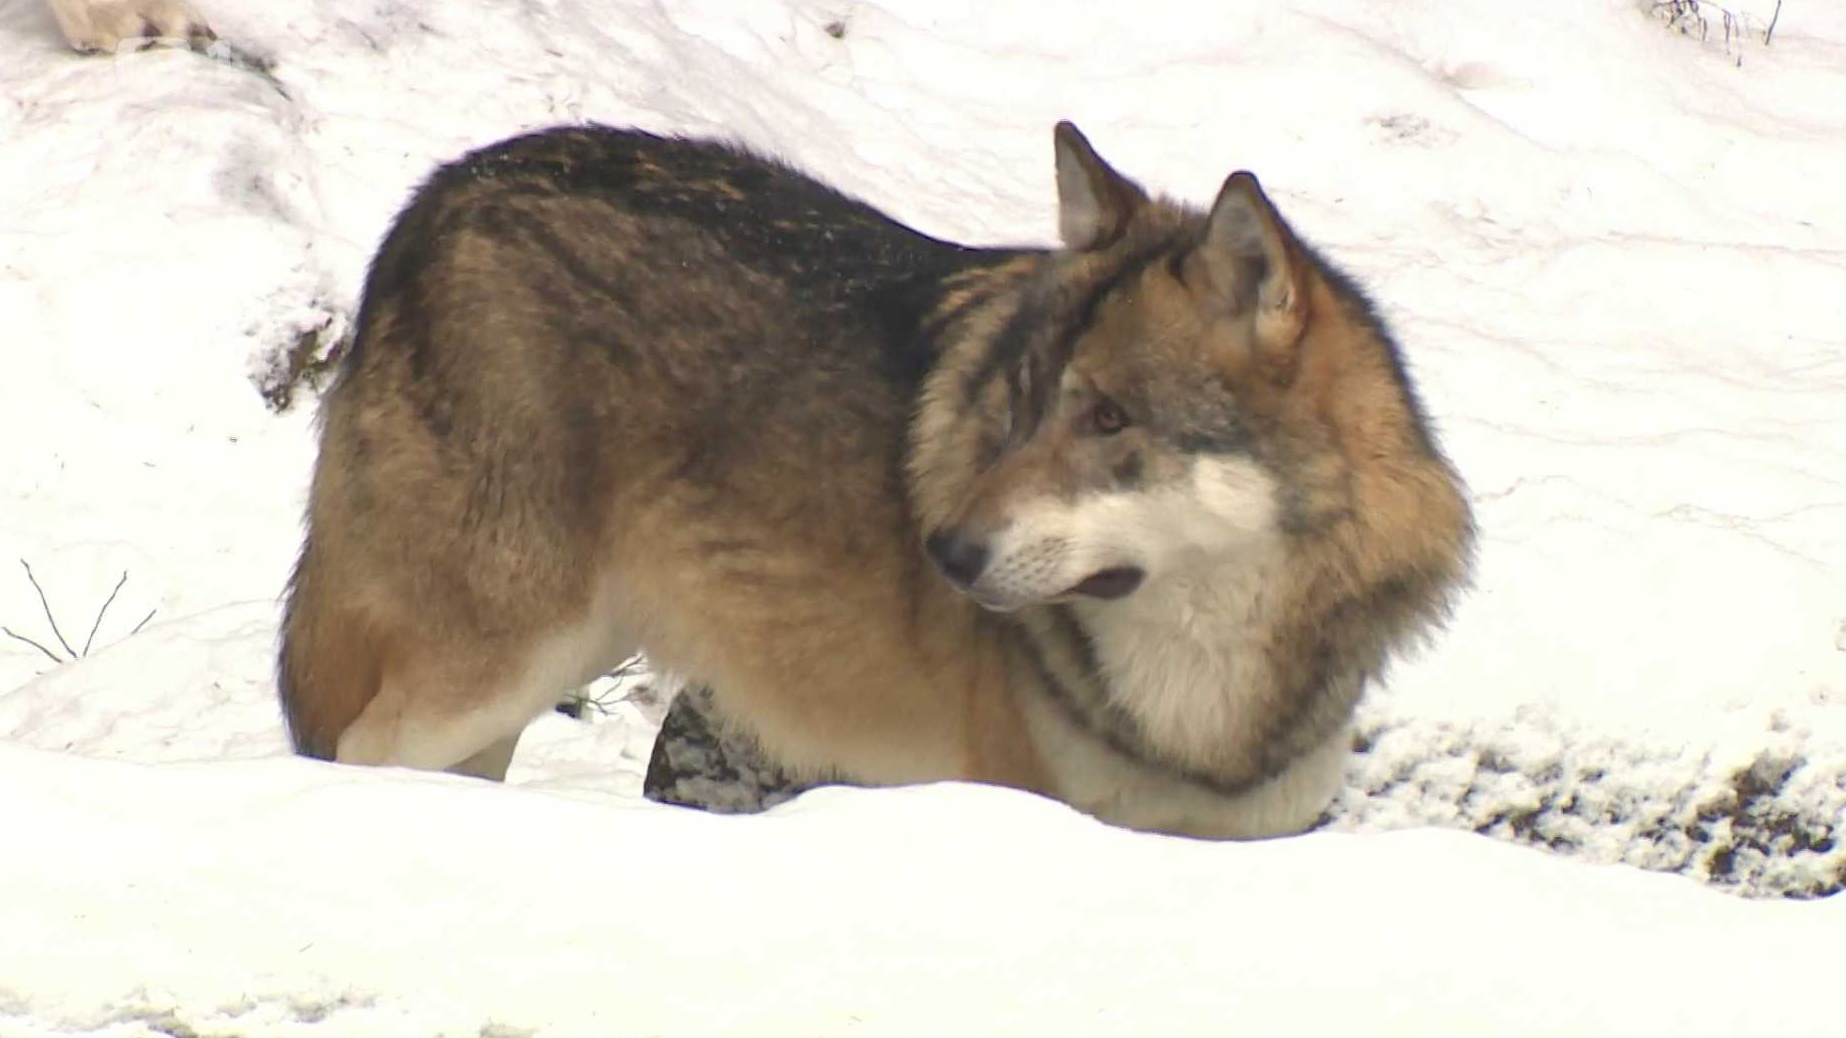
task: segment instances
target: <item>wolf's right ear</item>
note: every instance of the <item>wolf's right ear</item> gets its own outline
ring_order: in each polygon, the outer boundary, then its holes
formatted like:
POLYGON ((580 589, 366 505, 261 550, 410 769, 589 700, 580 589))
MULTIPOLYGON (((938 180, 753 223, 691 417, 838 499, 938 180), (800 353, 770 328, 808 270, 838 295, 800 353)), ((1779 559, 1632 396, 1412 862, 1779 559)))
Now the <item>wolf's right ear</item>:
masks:
POLYGON ((1055 166, 1059 201, 1059 235, 1067 248, 1081 252, 1106 247, 1121 236, 1134 213, 1148 199, 1141 188, 1118 173, 1099 157, 1081 132, 1070 121, 1060 121, 1054 129, 1055 166))

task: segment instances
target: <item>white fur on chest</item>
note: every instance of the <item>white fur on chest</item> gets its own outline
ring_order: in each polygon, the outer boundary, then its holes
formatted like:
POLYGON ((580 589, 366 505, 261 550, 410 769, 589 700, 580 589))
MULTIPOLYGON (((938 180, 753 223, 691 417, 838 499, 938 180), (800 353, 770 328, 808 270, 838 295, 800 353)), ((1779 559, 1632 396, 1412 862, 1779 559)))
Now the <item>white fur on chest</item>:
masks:
POLYGON ((1198 572, 1171 574, 1119 602, 1081 605, 1080 614, 1093 639, 1100 666, 1117 703, 1140 722, 1149 741, 1196 765, 1233 764, 1246 758, 1264 729, 1264 711, 1274 711, 1277 701, 1271 690, 1274 678, 1265 643, 1266 618, 1278 580, 1286 580, 1283 554, 1276 545, 1253 546, 1198 572))

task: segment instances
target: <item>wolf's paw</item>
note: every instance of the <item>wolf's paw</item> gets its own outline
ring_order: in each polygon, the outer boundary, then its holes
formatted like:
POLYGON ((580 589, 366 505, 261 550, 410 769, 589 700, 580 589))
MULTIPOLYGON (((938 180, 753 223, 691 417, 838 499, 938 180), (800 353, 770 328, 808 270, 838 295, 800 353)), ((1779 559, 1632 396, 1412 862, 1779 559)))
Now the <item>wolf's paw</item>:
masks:
POLYGON ((60 26, 72 48, 81 53, 116 53, 126 45, 132 49, 144 49, 157 45, 185 46, 201 53, 218 38, 200 13, 184 0, 53 0, 52 6, 60 26))

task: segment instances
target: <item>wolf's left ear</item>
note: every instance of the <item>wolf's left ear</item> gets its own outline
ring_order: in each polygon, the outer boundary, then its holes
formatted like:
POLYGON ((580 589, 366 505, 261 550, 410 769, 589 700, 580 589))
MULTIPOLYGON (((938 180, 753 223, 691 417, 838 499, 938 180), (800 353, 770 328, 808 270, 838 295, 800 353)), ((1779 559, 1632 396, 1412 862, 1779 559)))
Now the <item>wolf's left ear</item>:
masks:
POLYGON ((1141 188, 1118 173, 1099 157, 1081 132, 1070 121, 1060 121, 1054 131, 1056 178, 1059 197, 1059 235, 1068 249, 1083 251, 1106 247, 1121 236, 1134 213, 1147 199, 1141 188))
POLYGON ((1302 280, 1303 260, 1292 237, 1252 173, 1240 170, 1227 179, 1211 210, 1206 238, 1199 254, 1211 290, 1241 306, 1253 306, 1258 338, 1266 348, 1285 349, 1293 345, 1305 328, 1306 304, 1302 280))

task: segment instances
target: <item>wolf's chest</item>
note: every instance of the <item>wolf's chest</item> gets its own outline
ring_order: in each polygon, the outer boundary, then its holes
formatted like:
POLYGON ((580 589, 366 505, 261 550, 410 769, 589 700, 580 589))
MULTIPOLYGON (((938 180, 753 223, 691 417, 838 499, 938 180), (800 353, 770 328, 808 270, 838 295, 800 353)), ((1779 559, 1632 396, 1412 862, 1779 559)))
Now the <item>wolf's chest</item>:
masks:
POLYGON ((1267 646, 1271 634, 1268 614, 1277 575, 1268 565, 1245 563, 1143 589, 1131 602, 1093 608, 1087 618, 1099 666, 1114 703, 1136 718, 1151 743, 1178 748, 1183 757, 1206 761, 1261 735, 1266 712, 1273 707, 1274 673, 1267 646))

